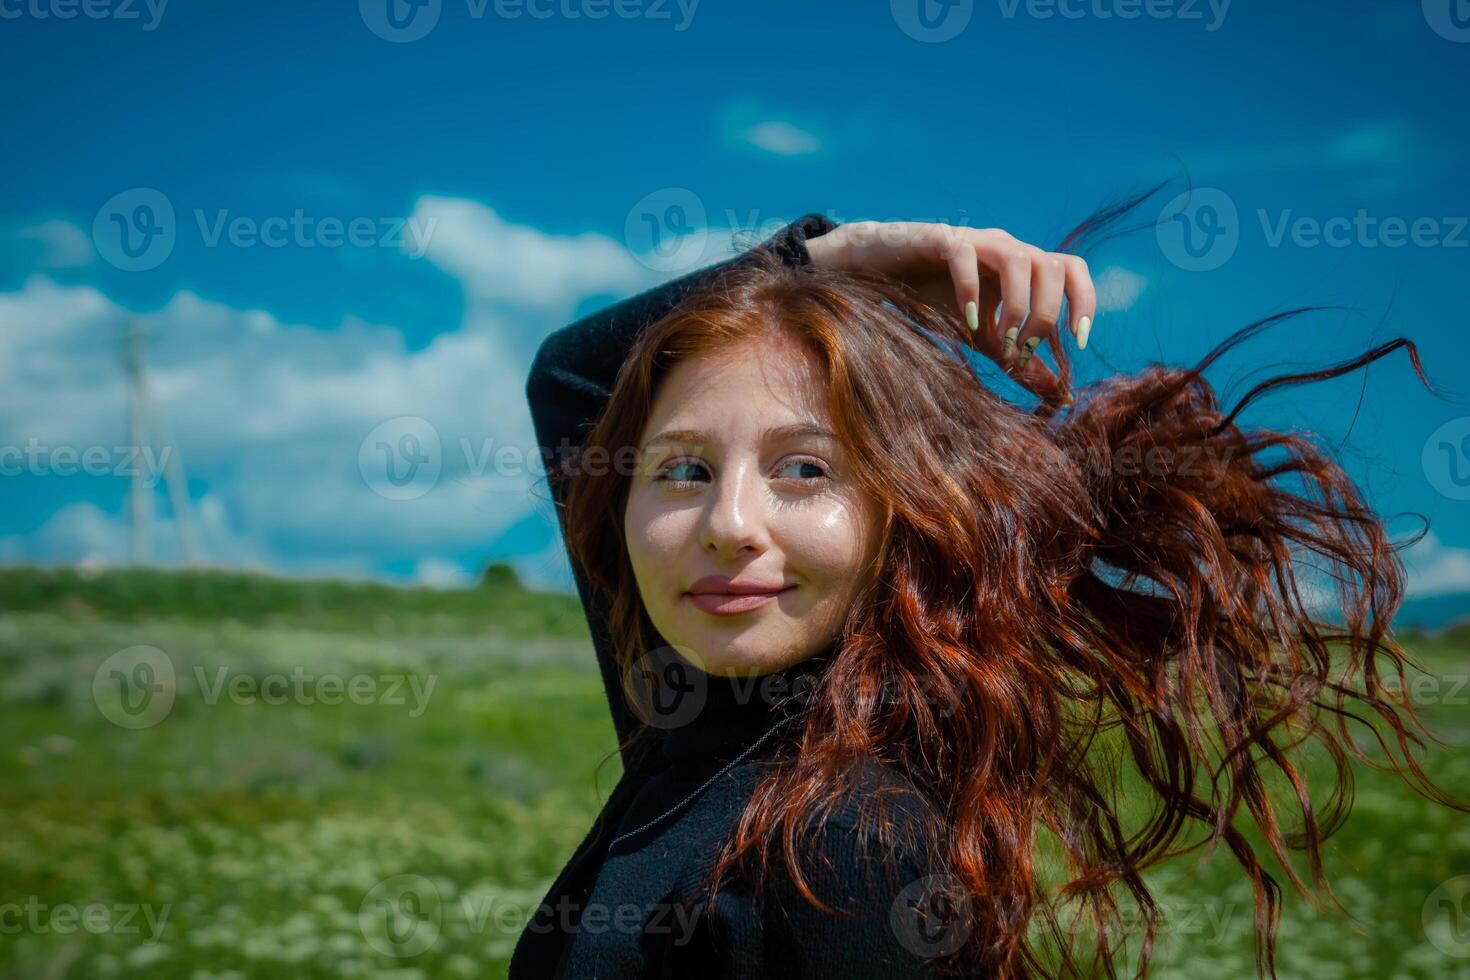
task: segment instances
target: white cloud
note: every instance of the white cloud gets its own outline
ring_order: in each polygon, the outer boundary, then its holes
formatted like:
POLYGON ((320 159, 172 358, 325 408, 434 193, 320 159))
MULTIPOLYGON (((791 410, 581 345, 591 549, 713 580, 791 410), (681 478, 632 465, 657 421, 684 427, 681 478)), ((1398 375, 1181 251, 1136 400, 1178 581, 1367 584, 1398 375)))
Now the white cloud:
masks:
POLYGON ((13 234, 16 240, 24 245, 31 246, 33 266, 41 268, 70 268, 88 265, 95 259, 96 253, 91 239, 76 225, 60 219, 52 219, 21 228, 13 234))
POLYGON ((509 354, 528 362, 545 333, 568 322, 582 301, 590 296, 629 296, 707 265, 723 261, 769 238, 796 217, 757 212, 714 211, 690 192, 671 188, 668 203, 683 203, 704 216, 698 225, 679 229, 682 243, 675 256, 659 255, 640 239, 647 237, 642 223, 628 223, 635 241, 623 241, 591 231, 575 235, 553 235, 532 227, 512 224, 484 203, 462 198, 421 197, 410 220, 418 227, 433 229, 426 239, 425 258, 460 281, 466 294, 466 311, 460 328, 467 333, 497 333, 509 354), (633 252, 634 245, 650 250, 633 252))
POLYGON ((458 562, 435 558, 424 558, 416 564, 412 579, 417 584, 432 588, 463 588, 473 583, 474 579, 458 562))
POLYGON ((418 200, 410 220, 429 231, 424 254, 431 262, 460 279, 472 298, 559 315, 568 314, 584 296, 600 293, 623 294, 652 284, 656 277, 632 255, 624 244, 599 233, 587 232, 575 235, 552 235, 532 227, 508 223, 491 207, 473 200, 426 196, 418 200))
MULTIPOLYGON (((240 311, 182 291, 157 313, 138 314, 120 307, 89 287, 65 287, 35 276, 17 293, 0 294, 0 381, 0 434, 22 433, 50 443, 105 440, 120 437, 126 401, 120 355, 124 326, 132 320, 143 329, 151 390, 177 438, 200 453, 234 452, 243 445, 284 444, 366 431, 383 419, 412 413, 447 421, 452 432, 457 420, 479 432, 492 420, 524 421, 524 365, 507 362, 493 332, 442 334, 422 350, 408 351, 399 330, 348 318, 335 332, 281 323, 263 311, 240 311)), ((501 336, 510 334, 510 324, 502 323, 501 336)))
MULTIPOLYGON (((125 563, 132 559, 132 535, 127 518, 107 513, 90 500, 67 503, 52 514, 40 527, 26 534, 0 537, 0 562, 79 562, 97 567, 125 563)), ((211 566, 265 570, 271 564, 270 557, 259 545, 240 535, 229 519, 222 501, 216 494, 206 494, 193 505, 193 528, 204 549, 203 563, 211 566)), ((177 527, 158 498, 154 500, 145 544, 152 559, 165 564, 178 564, 182 559, 177 527)), ((357 575, 370 571, 371 564, 362 560, 351 566, 357 575)))
POLYGON ((821 150, 822 142, 818 137, 785 121, 766 121, 746 128, 739 135, 745 142, 771 153, 784 156, 806 155, 821 150))
POLYGON ((105 513, 93 503, 84 501, 66 505, 54 512, 41 527, 28 534, 0 538, 0 560, 11 562, 44 555, 47 560, 68 562, 85 561, 109 564, 123 559, 127 556, 128 540, 125 526, 105 513))
POLYGON ((1470 591, 1470 549, 1447 546, 1431 531, 1415 544, 1401 553, 1408 575, 1407 594, 1416 597, 1470 591))
MULTIPOLYGON (((540 475, 530 463, 495 471, 493 451, 506 446, 534 455, 534 438, 524 395, 526 361, 508 353, 503 342, 513 327, 444 333, 420 350, 409 351, 397 329, 350 320, 333 332, 279 322, 265 312, 235 310, 185 291, 156 313, 133 314, 89 287, 65 287, 35 276, 17 293, 0 294, 0 445, 107 449, 118 460, 128 439, 120 340, 124 324, 136 320, 145 331, 151 393, 190 476, 207 483, 213 496, 197 503, 206 558, 213 561, 267 561, 275 567, 305 572, 320 567, 368 571, 387 557, 448 555, 491 539, 527 513, 529 487, 540 475), (431 490, 415 500, 393 500, 376 493, 358 466, 363 439, 380 423, 401 416, 426 418, 440 437, 442 474, 431 490)), ((90 504, 72 504, 31 534, 4 540, 4 560, 125 558, 128 541, 123 523, 90 504)), ((111 471, 98 475, 46 475, 47 480, 106 480, 117 499, 126 494, 127 475, 111 471)), ((163 521, 155 555, 178 555, 163 521)))
POLYGON ((1121 267, 1109 267, 1097 275, 1094 280, 1099 312, 1117 312, 1127 310, 1134 305, 1145 289, 1147 281, 1143 276, 1121 267))

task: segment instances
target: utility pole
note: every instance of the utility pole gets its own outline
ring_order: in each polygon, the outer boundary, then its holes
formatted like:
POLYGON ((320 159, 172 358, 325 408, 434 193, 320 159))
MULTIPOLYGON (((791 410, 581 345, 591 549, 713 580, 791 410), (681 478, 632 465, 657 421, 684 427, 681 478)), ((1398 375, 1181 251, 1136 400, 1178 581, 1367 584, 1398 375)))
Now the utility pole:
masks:
POLYGON ((143 331, 135 319, 125 326, 124 369, 127 380, 129 439, 138 455, 131 477, 130 490, 130 551, 133 564, 147 564, 151 559, 151 523, 153 507, 152 490, 145 482, 144 463, 158 461, 162 464, 174 524, 184 562, 191 566, 199 563, 199 547, 193 524, 192 507, 178 447, 173 443, 161 414, 151 400, 147 383, 143 344, 143 331), (156 438, 158 453, 151 455, 145 452, 150 428, 156 438))

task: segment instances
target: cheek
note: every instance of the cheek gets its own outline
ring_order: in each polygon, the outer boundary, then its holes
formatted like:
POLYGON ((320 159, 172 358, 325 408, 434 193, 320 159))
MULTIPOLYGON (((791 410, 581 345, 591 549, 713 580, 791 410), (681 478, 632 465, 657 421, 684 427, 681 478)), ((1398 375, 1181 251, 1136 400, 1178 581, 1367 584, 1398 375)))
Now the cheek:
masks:
POLYGON ((640 579, 646 581, 677 570, 671 565, 671 560, 686 548, 694 533, 692 509, 668 510, 653 505, 634 493, 625 514, 625 541, 631 562, 640 579))
POLYGON ((791 563, 807 576, 831 582, 850 582, 854 576, 870 559, 873 549, 873 532, 862 508, 852 499, 844 497, 812 502, 810 506, 783 520, 781 540, 791 563))

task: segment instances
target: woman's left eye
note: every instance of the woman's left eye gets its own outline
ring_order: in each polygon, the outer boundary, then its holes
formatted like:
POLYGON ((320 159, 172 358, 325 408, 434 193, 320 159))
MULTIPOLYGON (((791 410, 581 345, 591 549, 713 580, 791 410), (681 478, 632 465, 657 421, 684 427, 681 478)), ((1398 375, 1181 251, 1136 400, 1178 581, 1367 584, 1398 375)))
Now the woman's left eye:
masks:
POLYGON ((804 467, 813 472, 809 472, 803 476, 798 476, 797 479, 807 480, 818 479, 825 479, 827 474, 822 464, 810 459, 796 459, 782 464, 781 472, 793 467, 804 467))

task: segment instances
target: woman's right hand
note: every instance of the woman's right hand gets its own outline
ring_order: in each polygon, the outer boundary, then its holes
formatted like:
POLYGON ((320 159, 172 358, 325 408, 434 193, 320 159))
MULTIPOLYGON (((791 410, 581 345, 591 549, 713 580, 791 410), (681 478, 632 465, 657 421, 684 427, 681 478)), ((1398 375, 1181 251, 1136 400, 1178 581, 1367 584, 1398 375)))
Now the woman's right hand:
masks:
POLYGON ((975 346, 1042 399, 1065 401, 1070 398, 1049 366, 1031 353, 1056 330, 1064 297, 1070 312, 1069 327, 1081 350, 1086 345, 1096 311, 1096 291, 1085 260, 1075 255, 1048 252, 1020 241, 1001 229, 958 227, 940 223, 860 221, 840 226, 806 242, 814 266, 877 273, 899 280, 936 309, 954 309, 974 333, 975 346))

